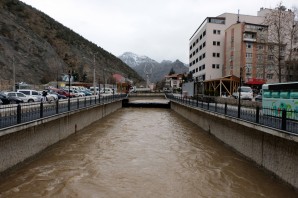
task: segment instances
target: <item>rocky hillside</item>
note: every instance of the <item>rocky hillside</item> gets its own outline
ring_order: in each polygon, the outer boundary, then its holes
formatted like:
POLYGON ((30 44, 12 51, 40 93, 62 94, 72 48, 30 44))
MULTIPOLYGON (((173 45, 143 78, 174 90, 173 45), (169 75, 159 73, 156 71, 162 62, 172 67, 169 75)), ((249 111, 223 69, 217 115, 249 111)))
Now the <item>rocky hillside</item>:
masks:
POLYGON ((43 13, 17 0, 0 0, 0 7, 0 84, 11 83, 13 76, 13 68, 15 68, 16 82, 26 82, 32 84, 42 84, 57 80, 62 74, 67 74, 69 70, 74 74, 76 81, 92 82, 93 76, 93 66, 95 62, 96 75, 97 79, 102 80, 104 73, 107 79, 114 73, 119 73, 134 80, 135 82, 143 80, 135 71, 125 64, 117 57, 79 35, 43 13))
POLYGON ((150 82, 154 82, 155 83, 163 80, 165 75, 169 74, 172 68, 176 73, 188 73, 189 69, 188 68, 185 64, 178 60, 174 62, 166 60, 165 60, 160 63, 146 56, 139 56, 131 52, 127 52, 122 55, 118 57, 125 63, 131 67, 141 76, 145 79, 146 79, 146 73, 151 75, 150 76, 150 82))

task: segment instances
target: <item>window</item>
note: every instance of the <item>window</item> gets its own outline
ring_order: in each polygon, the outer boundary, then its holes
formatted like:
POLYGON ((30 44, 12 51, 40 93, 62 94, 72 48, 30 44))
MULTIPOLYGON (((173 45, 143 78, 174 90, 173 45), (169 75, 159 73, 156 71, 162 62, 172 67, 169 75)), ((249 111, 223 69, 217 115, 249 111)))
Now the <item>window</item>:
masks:
POLYGON ((216 41, 213 41, 213 45, 215 46, 216 45, 216 41))
POLYGON ((270 47, 269 45, 269 50, 272 50, 270 51, 274 50, 274 46, 272 44, 270 47))
POLYGON ((206 29, 203 33, 203 36, 207 35, 206 34, 206 29))
POLYGON ((216 30, 213 30, 213 34, 216 34, 216 30))
POLYGON ((246 58, 252 58, 252 53, 246 53, 246 58))
POLYGON ((217 46, 220 46, 220 42, 218 40, 217 42, 217 46))
POLYGON ((196 64, 198 62, 198 58, 196 58, 196 64))
POLYGON ((203 45, 204 48, 206 46, 206 42, 204 42, 203 45))
POLYGON ((262 45, 258 45, 258 49, 261 50, 265 47, 262 45))
POLYGON ((263 55, 262 54, 258 54, 257 57, 258 60, 263 60, 263 55))
POLYGON ((247 42, 246 45, 247 50, 248 49, 252 48, 252 43, 247 42))
POLYGON ((217 30, 217 34, 220 34, 222 32, 219 30, 217 30))
POLYGON ((220 57, 220 53, 213 53, 213 57, 220 57))
POLYGON ((246 73, 251 73, 252 69, 252 64, 248 63, 247 62, 245 69, 246 69, 246 73))
POLYGON ((274 60, 274 56, 272 55, 268 55, 268 60, 274 60))
POLYGON ((196 50, 196 53, 198 53, 198 47, 196 50))
POLYGON ((267 79, 272 79, 273 78, 273 74, 267 74, 266 77, 267 75, 267 79))
POLYGON ((212 64, 212 68, 215 69, 219 69, 219 64, 212 64))

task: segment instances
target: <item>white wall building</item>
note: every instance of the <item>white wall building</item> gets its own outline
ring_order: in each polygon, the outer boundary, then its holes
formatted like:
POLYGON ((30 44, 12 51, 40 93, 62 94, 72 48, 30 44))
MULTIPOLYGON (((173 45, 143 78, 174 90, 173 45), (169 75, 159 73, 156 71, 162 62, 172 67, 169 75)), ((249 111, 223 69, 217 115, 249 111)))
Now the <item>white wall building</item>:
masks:
POLYGON ((222 77, 224 60, 224 52, 225 30, 233 24, 237 23, 237 21, 244 22, 260 24, 263 22, 263 17, 246 15, 241 15, 229 13, 225 13, 215 17, 207 17, 191 37, 189 41, 189 72, 193 72, 193 77, 198 81, 210 80, 222 77))

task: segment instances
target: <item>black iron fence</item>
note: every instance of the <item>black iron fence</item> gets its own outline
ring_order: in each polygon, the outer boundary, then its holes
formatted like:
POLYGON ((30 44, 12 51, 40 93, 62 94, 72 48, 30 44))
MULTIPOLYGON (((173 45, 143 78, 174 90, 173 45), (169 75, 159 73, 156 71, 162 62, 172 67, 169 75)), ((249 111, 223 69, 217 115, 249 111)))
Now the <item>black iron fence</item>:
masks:
POLYGON ((201 109, 236 118, 253 123, 263 125, 269 127, 284 130, 282 131, 298 134, 298 111, 288 111, 280 109, 276 109, 260 108, 258 107, 252 108, 237 106, 228 105, 227 103, 221 104, 214 102, 205 101, 197 99, 195 100, 189 98, 185 98, 180 96, 176 96, 171 94, 166 94, 167 98, 171 100, 176 101, 181 103, 192 107, 201 109))
POLYGON ((94 96, 73 98, 69 99, 59 100, 50 103, 48 102, 41 103, 37 102, 33 103, 26 103, 15 105, 17 104, 7 105, 0 105, 0 129, 3 128, 13 126, 19 124, 28 122, 47 117, 56 115, 67 112, 92 106, 99 105, 106 103, 115 101, 120 100, 128 96, 125 94, 114 94, 116 95, 98 96, 94 96))

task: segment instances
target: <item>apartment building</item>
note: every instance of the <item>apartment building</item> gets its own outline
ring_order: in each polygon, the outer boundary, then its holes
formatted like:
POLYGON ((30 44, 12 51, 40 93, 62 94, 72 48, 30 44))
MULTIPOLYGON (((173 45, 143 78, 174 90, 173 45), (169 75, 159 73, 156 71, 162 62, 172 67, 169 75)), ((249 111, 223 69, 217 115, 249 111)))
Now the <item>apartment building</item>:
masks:
POLYGON ((271 59, 273 59, 272 55, 270 51, 268 51, 268 26, 264 25, 250 23, 240 22, 230 26, 230 27, 226 29, 225 34, 224 62, 223 71, 224 76, 230 75, 239 76, 241 75, 242 83, 247 85, 251 85, 259 86, 266 83, 266 79, 272 77, 273 71, 271 59))
POLYGON ((214 79, 219 78, 223 76, 224 55, 225 37, 225 30, 233 24, 237 23, 237 21, 244 22, 261 24, 263 21, 263 17, 254 16, 246 15, 241 15, 229 13, 225 13, 215 17, 207 17, 201 24, 195 32, 191 37, 189 41, 189 70, 193 76, 196 81, 202 81, 214 79))

